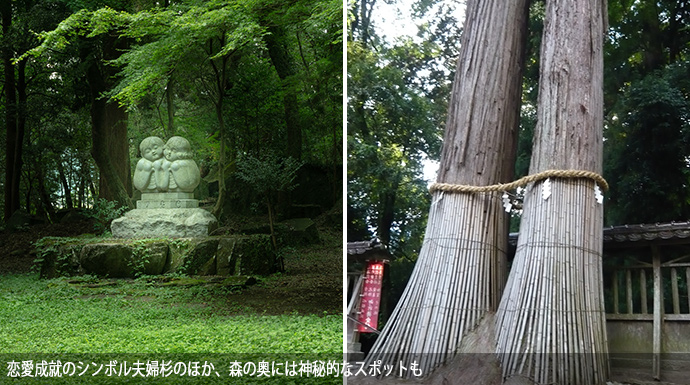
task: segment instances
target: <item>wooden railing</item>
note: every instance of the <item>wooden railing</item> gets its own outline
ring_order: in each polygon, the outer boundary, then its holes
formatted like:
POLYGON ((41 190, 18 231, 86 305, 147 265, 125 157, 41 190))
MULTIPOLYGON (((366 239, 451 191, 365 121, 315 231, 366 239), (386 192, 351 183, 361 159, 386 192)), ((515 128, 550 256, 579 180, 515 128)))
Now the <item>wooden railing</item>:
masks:
POLYGON ((660 376, 660 359, 662 347, 662 330, 664 321, 690 321, 690 254, 663 262, 658 248, 652 246, 652 264, 638 260, 635 264, 628 266, 618 266, 610 267, 605 274, 610 274, 610 286, 606 288, 612 297, 607 308, 606 318, 610 321, 620 320, 653 322, 653 377, 658 380, 660 376))
POLYGON ((655 297, 658 291, 659 310, 666 320, 690 320, 690 262, 681 262, 690 256, 684 256, 664 263, 654 257, 651 264, 638 261, 636 265, 624 266, 618 266, 607 272, 610 278, 610 293, 612 300, 607 308, 607 319, 652 320, 654 312, 655 297))

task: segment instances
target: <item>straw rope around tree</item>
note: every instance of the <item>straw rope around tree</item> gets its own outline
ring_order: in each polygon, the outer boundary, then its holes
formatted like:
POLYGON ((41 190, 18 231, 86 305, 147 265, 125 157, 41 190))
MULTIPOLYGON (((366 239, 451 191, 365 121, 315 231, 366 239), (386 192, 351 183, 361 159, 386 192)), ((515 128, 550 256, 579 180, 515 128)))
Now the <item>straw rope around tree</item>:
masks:
POLYGON ((547 170, 534 174, 528 175, 510 183, 489 185, 487 186, 478 186, 454 184, 442 183, 434 183, 428 188, 432 194, 438 191, 452 193, 472 193, 508 191, 516 189, 519 187, 524 187, 528 184, 551 178, 574 179, 591 179, 595 181, 603 191, 607 191, 609 186, 605 179, 599 174, 591 171, 581 170, 547 170))

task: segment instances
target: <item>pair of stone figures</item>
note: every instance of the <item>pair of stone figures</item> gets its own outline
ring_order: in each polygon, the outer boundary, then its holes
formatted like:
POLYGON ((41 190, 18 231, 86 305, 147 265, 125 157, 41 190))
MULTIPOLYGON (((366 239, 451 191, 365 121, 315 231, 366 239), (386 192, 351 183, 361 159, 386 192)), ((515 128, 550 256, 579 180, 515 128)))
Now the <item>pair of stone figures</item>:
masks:
POLYGON ((153 136, 144 139, 140 144, 141 158, 137 164, 133 179, 134 186, 142 192, 141 199, 136 202, 136 209, 126 212, 124 216, 114 220, 111 225, 112 235, 117 238, 155 238, 162 237, 183 238, 206 237, 217 227, 217 219, 208 211, 198 207, 198 200, 194 198, 194 189, 200 184, 200 171, 192 156, 190 143, 183 137, 173 136, 165 143, 161 138, 153 136))
POLYGON ((160 137, 152 136, 144 139, 139 146, 142 157, 137 164, 133 179, 134 187, 144 193, 177 192, 192 193, 200 182, 200 171, 192 156, 190 143, 184 138, 179 136, 173 136, 165 144, 160 137))

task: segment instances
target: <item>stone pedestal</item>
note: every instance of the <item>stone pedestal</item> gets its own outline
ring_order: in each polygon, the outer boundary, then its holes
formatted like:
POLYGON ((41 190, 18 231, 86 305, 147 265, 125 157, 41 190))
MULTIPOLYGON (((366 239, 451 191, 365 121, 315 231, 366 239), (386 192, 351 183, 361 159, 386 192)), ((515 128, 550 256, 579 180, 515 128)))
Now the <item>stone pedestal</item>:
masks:
POLYGON ((117 238, 187 238, 208 236, 210 232, 217 228, 217 220, 211 213, 198 207, 198 200, 193 199, 193 193, 175 192, 177 193, 142 193, 142 199, 136 202, 137 209, 129 211, 124 216, 113 221, 111 225, 112 235, 117 238))
POLYGON ((194 193, 178 192, 174 192, 170 193, 142 193, 142 199, 136 202, 137 209, 163 209, 186 208, 198 208, 198 200, 194 199, 194 193))

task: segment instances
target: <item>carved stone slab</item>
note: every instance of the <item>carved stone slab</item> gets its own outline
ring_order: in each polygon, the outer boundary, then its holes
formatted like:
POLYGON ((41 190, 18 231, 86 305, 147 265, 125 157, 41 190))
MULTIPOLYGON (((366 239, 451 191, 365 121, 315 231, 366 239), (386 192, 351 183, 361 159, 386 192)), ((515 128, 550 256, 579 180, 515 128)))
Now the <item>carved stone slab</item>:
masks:
POLYGON ((113 237, 118 238, 180 238, 203 237, 207 236, 218 226, 216 218, 206 210, 199 208, 174 209, 137 209, 129 211, 124 216, 113 221, 111 227, 113 237))

